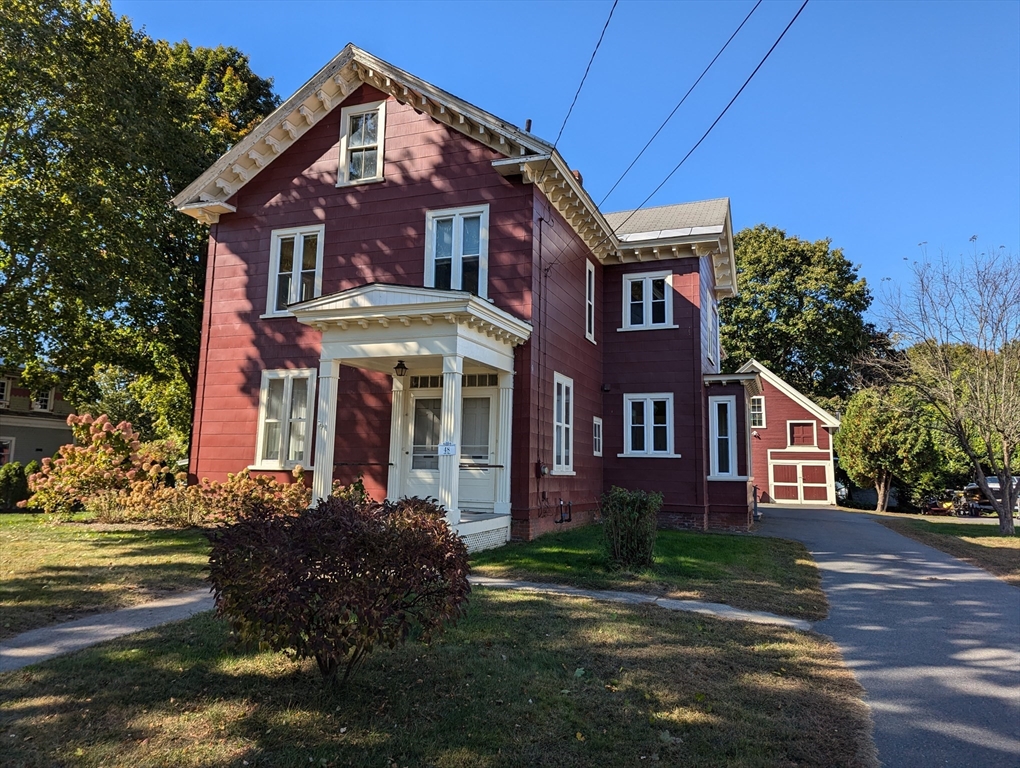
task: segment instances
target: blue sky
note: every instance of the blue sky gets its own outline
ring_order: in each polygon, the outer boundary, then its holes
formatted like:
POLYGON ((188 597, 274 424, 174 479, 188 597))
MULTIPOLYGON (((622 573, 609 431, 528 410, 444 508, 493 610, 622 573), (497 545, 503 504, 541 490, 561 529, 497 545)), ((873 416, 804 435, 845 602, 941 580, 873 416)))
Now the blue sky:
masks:
MULTIPOLYGON (((730 196, 735 230, 763 222, 806 239, 830 238, 860 269, 874 290, 906 280, 923 241, 929 253, 954 255, 1003 246, 1015 254, 1020 248, 1020 2, 831 2, 812 0, 762 69, 713 132, 648 205, 730 196)), ((349 41, 521 127, 531 117, 535 134, 554 140, 610 8, 612 2, 245 2, 113 0, 113 8, 155 37, 205 46, 232 45, 249 54, 255 72, 274 79, 277 92, 286 98, 349 41)), ((723 2, 620 2, 558 148, 583 174, 587 190, 599 201, 754 4, 751 0, 723 2)), ((799 0, 766 0, 634 169, 602 207, 609 211, 636 207, 694 145, 747 77, 799 7, 799 0)))

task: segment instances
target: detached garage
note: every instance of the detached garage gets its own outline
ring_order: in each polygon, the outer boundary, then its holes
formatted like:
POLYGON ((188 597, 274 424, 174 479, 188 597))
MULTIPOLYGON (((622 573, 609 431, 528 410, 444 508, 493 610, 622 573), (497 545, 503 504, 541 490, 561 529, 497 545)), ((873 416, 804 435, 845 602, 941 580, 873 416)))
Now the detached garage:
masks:
POLYGON ((839 426, 839 420, 755 360, 750 360, 739 372, 757 372, 761 378, 762 393, 750 399, 750 417, 753 482, 758 488, 760 501, 768 503, 832 505, 836 503, 832 437, 839 426))

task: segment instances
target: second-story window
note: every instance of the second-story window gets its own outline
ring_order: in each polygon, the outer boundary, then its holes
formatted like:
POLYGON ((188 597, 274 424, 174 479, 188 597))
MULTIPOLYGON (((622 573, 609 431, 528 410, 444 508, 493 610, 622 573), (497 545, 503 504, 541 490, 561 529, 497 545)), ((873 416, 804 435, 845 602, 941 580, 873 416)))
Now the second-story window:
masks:
POLYGON ((624 275, 623 282, 624 294, 623 298, 624 308, 623 325, 621 330, 628 330, 673 327, 672 308, 672 275, 668 272, 624 275))
POLYGON ((385 101, 370 103, 341 108, 340 160, 337 186, 341 186, 383 180, 384 165, 385 101))
POLYGON ((765 404, 765 400, 764 396, 753 396, 750 400, 750 424, 752 428, 766 428, 765 404))
POLYGON ((426 224, 426 249, 425 286, 451 290, 462 290, 487 298, 488 260, 488 205, 428 212, 426 224))
POLYGON ((315 226, 273 231, 272 236, 272 246, 270 270, 270 282, 266 315, 278 315, 287 314, 287 305, 313 298, 320 295, 324 230, 323 224, 315 226))
POLYGON ((586 260, 585 307, 585 334, 587 339, 594 343, 595 341, 595 268, 592 262, 586 260))

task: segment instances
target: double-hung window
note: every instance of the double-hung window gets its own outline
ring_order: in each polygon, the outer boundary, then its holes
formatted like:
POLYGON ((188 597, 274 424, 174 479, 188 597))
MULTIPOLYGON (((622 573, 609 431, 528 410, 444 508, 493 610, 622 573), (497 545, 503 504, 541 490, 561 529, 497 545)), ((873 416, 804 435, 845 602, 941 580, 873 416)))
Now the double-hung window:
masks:
POLYGON ((603 454, 602 440, 603 442, 603 423, 601 417, 593 417, 593 455, 600 458, 603 454))
POLYGON ((595 343, 595 268, 592 262, 586 260, 585 291, 585 335, 588 340, 595 343))
POLYGON ((668 272, 625 274, 623 280, 623 303, 624 309, 622 330, 661 328, 673 327, 672 296, 672 274, 668 272))
POLYGON ((11 379, 4 377, 0 377, 0 408, 4 408, 9 407, 10 403, 11 391, 13 387, 13 382, 11 379))
POLYGON ((710 468, 709 479, 736 479, 737 472, 736 396, 714 396, 709 398, 710 468))
POLYGON ((488 225, 489 213, 488 204, 470 207, 428 212, 426 222, 426 247, 425 286, 443 289, 467 291, 483 298, 487 297, 488 261, 488 225))
POLYGON ((623 456, 674 457, 673 398, 672 393, 651 393, 647 394, 624 394, 624 451, 623 456))
POLYGON ((38 391, 31 401, 30 408, 33 411, 39 411, 48 412, 52 410, 55 396, 55 389, 38 391))
POLYGON ((0 466, 9 463, 13 460, 13 456, 15 440, 13 437, 0 437, 0 466))
POLYGON ((340 162, 337 186, 349 185, 383 180, 384 163, 385 101, 381 101, 341 108, 340 162))
POLYGON ((762 396, 755 396, 750 399, 750 427, 757 429, 766 427, 765 404, 765 398, 762 396))
POLYGON ((569 474, 573 472, 573 380, 558 373, 554 373, 554 434, 553 473, 569 474))
POLYGON ((285 469, 300 465, 306 467, 310 464, 311 426, 311 415, 314 411, 315 369, 263 370, 260 398, 259 430, 257 444, 256 467, 266 469, 285 469))
POLYGON ((270 264, 270 281, 266 315, 288 315, 287 305, 318 297, 321 292, 322 261, 324 234, 324 225, 313 226, 273 231, 270 264))

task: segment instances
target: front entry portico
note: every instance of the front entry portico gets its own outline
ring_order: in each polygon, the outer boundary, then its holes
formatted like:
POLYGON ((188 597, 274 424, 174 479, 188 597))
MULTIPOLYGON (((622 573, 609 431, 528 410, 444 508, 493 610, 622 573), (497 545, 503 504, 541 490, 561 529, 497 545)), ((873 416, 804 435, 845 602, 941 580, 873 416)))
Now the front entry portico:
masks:
POLYGON ((312 496, 320 500, 330 494, 332 479, 333 456, 336 428, 337 386, 340 364, 388 373, 392 376, 392 402, 387 497, 393 499, 409 496, 433 496, 446 508, 449 522, 461 531, 461 510, 505 516, 509 531, 511 443, 514 349, 531 335, 530 325, 467 292, 378 284, 371 284, 290 306, 298 320, 322 332, 312 496), (402 377, 393 370, 402 362, 408 371, 402 377))

